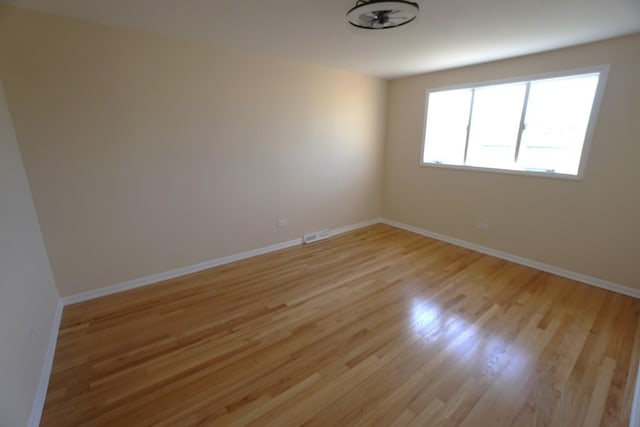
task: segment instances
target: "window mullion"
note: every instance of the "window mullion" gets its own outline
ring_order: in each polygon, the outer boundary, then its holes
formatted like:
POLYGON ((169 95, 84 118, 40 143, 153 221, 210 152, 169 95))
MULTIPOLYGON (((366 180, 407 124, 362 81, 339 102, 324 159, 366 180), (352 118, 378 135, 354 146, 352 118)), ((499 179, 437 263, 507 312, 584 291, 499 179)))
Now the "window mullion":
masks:
POLYGON ((473 113, 474 106, 475 92, 476 88, 472 88, 471 99, 467 129, 465 144, 464 153, 463 164, 466 164, 468 149, 468 148, 470 137, 471 122, 473 113))
POLYGON ((518 163, 519 151, 520 153, 521 142, 522 136, 525 129, 525 122, 529 97, 531 82, 527 82, 526 87, 523 103, 522 111, 519 130, 515 149, 514 158, 514 163, 518 163))

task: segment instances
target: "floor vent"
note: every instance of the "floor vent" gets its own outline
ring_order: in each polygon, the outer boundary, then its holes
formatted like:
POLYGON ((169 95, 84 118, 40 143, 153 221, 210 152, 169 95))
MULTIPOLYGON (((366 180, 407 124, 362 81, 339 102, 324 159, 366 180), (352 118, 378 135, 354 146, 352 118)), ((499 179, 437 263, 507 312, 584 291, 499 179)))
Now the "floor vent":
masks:
POLYGON ((303 236, 303 240, 305 244, 307 244, 322 240, 327 239, 330 237, 330 233, 329 228, 325 230, 318 231, 311 233, 307 234, 303 236))

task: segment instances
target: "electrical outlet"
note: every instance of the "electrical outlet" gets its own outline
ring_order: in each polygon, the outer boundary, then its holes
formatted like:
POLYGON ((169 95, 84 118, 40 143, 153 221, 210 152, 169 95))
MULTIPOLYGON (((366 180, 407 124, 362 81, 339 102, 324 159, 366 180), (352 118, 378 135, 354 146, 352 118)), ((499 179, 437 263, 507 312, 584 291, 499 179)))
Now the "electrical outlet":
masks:
POLYGON ((489 225, 487 223, 478 221, 476 224, 476 228, 481 231, 486 231, 489 229, 489 225))
POLYGON ((280 228, 286 227, 288 225, 288 221, 285 217, 285 219, 278 219, 277 222, 277 227, 280 228))

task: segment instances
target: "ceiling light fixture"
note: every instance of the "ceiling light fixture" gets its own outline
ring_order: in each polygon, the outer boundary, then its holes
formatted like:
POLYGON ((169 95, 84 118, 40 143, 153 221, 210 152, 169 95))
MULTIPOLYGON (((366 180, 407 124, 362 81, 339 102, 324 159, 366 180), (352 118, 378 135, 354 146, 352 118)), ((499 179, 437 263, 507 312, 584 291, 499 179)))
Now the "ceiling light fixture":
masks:
POLYGON ((350 25, 359 28, 371 30, 380 30, 393 28, 405 25, 415 20, 419 10, 418 4, 413 2, 401 0, 384 1, 378 0, 358 0, 353 8, 348 11, 347 16, 350 25))

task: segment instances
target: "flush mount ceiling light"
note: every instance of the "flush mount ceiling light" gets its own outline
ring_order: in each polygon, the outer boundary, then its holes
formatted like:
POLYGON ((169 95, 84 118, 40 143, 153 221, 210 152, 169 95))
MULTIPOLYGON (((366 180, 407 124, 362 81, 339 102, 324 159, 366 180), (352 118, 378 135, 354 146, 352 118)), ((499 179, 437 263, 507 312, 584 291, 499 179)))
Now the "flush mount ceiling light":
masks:
POLYGON ((350 25, 359 28, 373 30, 380 30, 393 28, 405 25, 415 20, 419 10, 418 4, 413 2, 400 0, 389 1, 373 0, 358 0, 353 8, 348 11, 347 16, 350 25))

